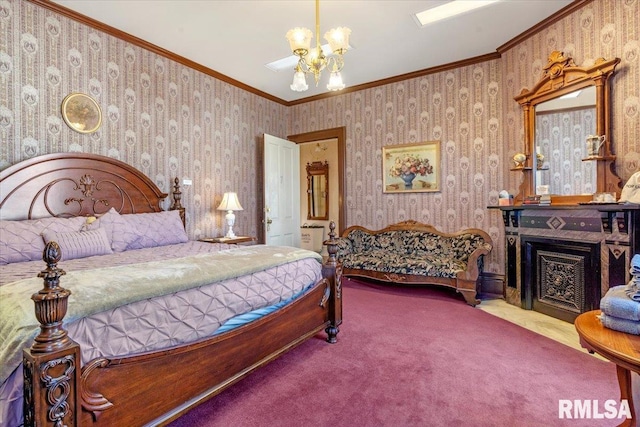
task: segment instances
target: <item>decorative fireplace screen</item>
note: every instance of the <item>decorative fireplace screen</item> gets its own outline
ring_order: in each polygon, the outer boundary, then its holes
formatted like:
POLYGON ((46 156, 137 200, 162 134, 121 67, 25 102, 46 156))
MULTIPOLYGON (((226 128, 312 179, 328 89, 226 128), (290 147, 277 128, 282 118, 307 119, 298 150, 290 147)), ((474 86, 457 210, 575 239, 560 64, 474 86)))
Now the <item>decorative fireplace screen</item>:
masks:
POLYGON ((559 240, 535 237, 521 236, 522 253, 524 257, 522 273, 522 279, 523 287, 522 298, 523 307, 535 310, 571 322, 581 313, 598 308, 600 297, 600 244, 596 243, 565 240, 559 240))

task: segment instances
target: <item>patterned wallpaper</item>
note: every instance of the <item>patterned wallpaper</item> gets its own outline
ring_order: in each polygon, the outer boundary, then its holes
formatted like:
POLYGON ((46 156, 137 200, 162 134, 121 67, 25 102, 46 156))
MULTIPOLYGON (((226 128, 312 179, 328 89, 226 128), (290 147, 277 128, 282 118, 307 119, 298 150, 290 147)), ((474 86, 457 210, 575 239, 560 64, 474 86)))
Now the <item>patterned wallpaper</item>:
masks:
MULTIPOLYGON (((617 57, 621 58, 612 79, 611 139, 616 160, 616 169, 624 183, 640 166, 640 84, 640 0, 595 0, 514 47, 502 55, 501 66, 505 89, 503 93, 505 141, 511 156, 521 149, 524 139, 524 129, 519 105, 512 98, 524 89, 531 89, 540 78, 542 67, 547 64, 548 55, 555 50, 564 52, 566 56, 572 56, 577 66, 590 66, 600 57, 607 59, 617 57)), ((519 186, 520 178, 517 174, 507 174, 506 188, 514 190, 519 186)))
MULTIPOLYGON (((442 231, 451 232, 464 228, 481 228, 488 231, 497 244, 495 253, 501 253, 500 236, 503 230, 500 213, 493 214, 486 209, 486 205, 497 205, 498 192, 502 189, 503 160, 506 156, 500 127, 501 97, 499 62, 494 60, 476 65, 321 100, 292 107, 292 130, 294 134, 340 126, 347 127, 346 192, 344 202, 347 209, 346 226, 357 225, 378 229, 399 221, 412 219, 433 225, 442 231), (442 191, 438 193, 383 194, 382 175, 382 146, 441 140, 441 168, 442 191)), ((491 261, 490 271, 499 270, 501 263, 495 255, 491 261)))
POLYGON ((504 273, 504 232, 500 211, 485 209, 489 205, 496 205, 499 191, 504 189, 517 195, 522 174, 510 171, 512 155, 523 150, 524 119, 520 107, 513 98, 525 88, 531 89, 541 76, 541 71, 551 51, 560 50, 573 57, 577 65, 593 64, 598 57, 622 59, 613 78, 612 127, 614 152, 618 156, 616 167, 624 181, 640 166, 640 74, 640 0, 595 0, 510 49, 497 60, 291 107, 292 130, 294 134, 340 126, 347 127, 346 192, 347 226, 357 224, 376 229, 401 220, 414 219, 431 224, 444 231, 450 232, 467 227, 477 227, 488 231, 496 244, 485 265, 488 271, 504 273), (430 140, 442 140, 443 191, 439 193, 382 194, 381 150, 383 146, 430 140))
POLYGON ((34 156, 57 152, 87 152, 117 158, 145 172, 164 192, 170 192, 173 177, 193 179, 193 186, 183 188, 183 203, 187 209, 189 235, 194 237, 224 234, 224 213, 215 210, 225 191, 236 191, 245 210, 237 213, 236 232, 257 236, 257 195, 262 168, 257 149, 262 132, 281 137, 287 136, 287 110, 284 106, 257 96, 167 59, 22 0, 0 0, 0 136, 3 142, 0 146, 0 169, 34 156), (62 120, 60 106, 65 96, 73 92, 84 92, 96 99, 103 112, 103 125, 95 134, 80 134, 70 129, 62 120))
POLYGON ((522 150, 523 133, 522 114, 513 97, 536 82, 551 50, 560 50, 573 57, 577 65, 591 64, 599 57, 623 59, 613 80, 612 131, 619 173, 625 180, 640 167, 640 125, 639 114, 640 95, 639 0, 596 0, 504 53, 500 59, 352 93, 348 93, 287 108, 244 91, 21 0, 0 0, 0 137, 0 169, 34 155, 65 151, 83 151, 116 157, 146 172, 167 192, 170 178, 176 175, 193 179, 194 186, 183 189, 183 199, 190 215, 188 229, 192 237, 222 233, 223 215, 213 210, 224 191, 237 190, 244 211, 237 215, 237 230, 242 233, 258 234, 257 213, 260 188, 258 142, 263 131, 280 137, 341 126, 347 129, 346 187, 344 196, 347 224, 378 228, 405 219, 417 219, 449 232, 466 227, 479 227, 490 233, 496 245, 486 264, 488 271, 504 273, 504 237, 500 212, 485 207, 496 204, 498 193, 502 188, 516 194, 521 176, 509 170, 512 155, 522 150), (441 139, 443 180, 442 193, 382 194, 382 146, 441 139), (63 97, 76 90, 94 95, 103 109, 106 120, 99 132, 87 136, 72 131, 62 121, 59 110, 63 97))

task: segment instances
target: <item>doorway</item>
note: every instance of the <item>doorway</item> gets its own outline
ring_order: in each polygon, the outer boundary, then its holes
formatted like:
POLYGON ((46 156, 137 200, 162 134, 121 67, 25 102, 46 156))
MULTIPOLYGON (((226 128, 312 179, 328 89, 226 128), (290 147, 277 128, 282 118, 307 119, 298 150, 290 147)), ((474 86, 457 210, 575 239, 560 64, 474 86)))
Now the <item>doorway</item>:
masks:
MULTIPOLYGON (((344 209, 344 202, 345 186, 344 177, 346 150, 346 127, 339 127, 325 130, 303 133, 304 134, 289 135, 287 139, 298 144, 309 143, 314 143, 327 140, 335 140, 337 144, 337 164, 335 167, 338 173, 337 188, 329 189, 330 192, 337 191, 338 217, 330 219, 335 221, 337 227, 336 231, 339 236, 346 227, 346 217, 344 209)), ((305 169, 305 165, 301 165, 301 171, 305 169)), ((305 219, 301 218, 304 224, 305 219)))

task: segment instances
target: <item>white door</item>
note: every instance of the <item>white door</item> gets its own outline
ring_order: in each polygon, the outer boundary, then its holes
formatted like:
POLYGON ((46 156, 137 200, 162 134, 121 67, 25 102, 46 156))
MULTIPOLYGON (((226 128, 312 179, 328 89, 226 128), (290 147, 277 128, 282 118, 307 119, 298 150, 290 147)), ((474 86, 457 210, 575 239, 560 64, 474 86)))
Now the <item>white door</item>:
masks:
POLYGON ((265 244, 270 245, 282 245, 300 247, 300 149, 296 143, 269 135, 264 133, 264 210, 265 244))

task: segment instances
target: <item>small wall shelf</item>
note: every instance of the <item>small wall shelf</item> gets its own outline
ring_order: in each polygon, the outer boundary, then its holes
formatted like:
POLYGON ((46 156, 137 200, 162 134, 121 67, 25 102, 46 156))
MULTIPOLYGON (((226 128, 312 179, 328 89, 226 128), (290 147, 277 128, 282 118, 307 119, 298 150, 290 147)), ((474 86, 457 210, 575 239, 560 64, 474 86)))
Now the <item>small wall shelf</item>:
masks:
POLYGON ((583 158, 582 161, 596 161, 601 160, 608 161, 613 161, 617 158, 614 156, 589 156, 591 157, 583 158))

